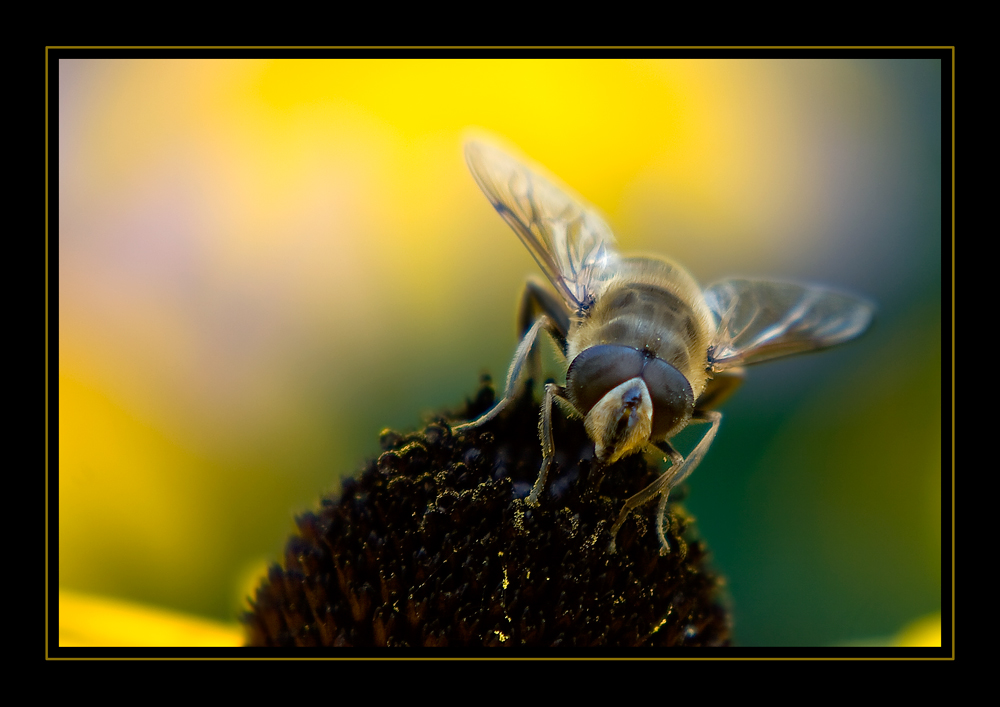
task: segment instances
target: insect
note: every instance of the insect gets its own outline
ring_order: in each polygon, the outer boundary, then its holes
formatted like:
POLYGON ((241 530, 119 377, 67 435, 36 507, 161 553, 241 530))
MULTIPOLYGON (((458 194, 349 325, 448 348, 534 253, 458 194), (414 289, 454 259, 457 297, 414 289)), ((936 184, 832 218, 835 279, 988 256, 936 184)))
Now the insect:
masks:
POLYGON ((667 258, 619 255, 610 228, 592 207, 489 143, 469 142, 465 148, 466 161, 479 187, 532 254, 558 295, 534 278, 528 281, 519 306, 518 323, 522 338, 509 368, 503 400, 475 421, 456 426, 456 430, 478 427, 497 416, 518 394, 527 378, 538 374, 540 363, 535 349, 540 331, 548 333, 567 362, 565 385, 545 384, 538 431, 544 459, 526 504, 537 507, 553 459, 552 410, 554 401, 570 416, 580 417, 595 448, 597 486, 606 468, 623 457, 655 446, 671 464, 654 482, 627 500, 610 532, 612 551, 617 533, 631 512, 658 497, 656 529, 661 555, 670 552, 663 528, 669 490, 687 478, 703 459, 717 433, 722 415, 714 409, 742 383, 745 365, 834 345, 858 337, 869 325, 875 308, 863 298, 819 286, 760 279, 728 279, 702 290, 687 270, 667 258), (692 422, 710 425, 708 430, 685 459, 671 444, 670 439, 692 422))

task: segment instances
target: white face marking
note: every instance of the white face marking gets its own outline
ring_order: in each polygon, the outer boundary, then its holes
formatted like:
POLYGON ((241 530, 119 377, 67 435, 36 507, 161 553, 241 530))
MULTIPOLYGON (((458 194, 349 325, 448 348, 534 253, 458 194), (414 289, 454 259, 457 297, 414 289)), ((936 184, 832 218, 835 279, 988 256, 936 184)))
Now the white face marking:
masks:
POLYGON ((651 435, 653 409, 652 400, 644 380, 639 376, 620 384, 607 393, 591 410, 585 418, 585 427, 590 437, 594 440, 597 457, 607 463, 612 463, 645 445, 651 435))

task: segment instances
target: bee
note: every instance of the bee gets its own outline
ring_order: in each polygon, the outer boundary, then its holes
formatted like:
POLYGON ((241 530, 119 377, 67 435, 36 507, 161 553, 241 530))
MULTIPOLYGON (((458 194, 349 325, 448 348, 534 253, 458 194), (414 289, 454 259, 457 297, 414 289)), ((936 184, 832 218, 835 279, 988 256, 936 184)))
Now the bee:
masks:
POLYGON ((465 156, 474 179, 495 208, 529 250, 557 294, 536 279, 529 279, 521 298, 517 323, 522 337, 509 368, 503 399, 484 415, 455 429, 475 428, 495 418, 520 392, 526 379, 537 375, 540 365, 535 346, 542 331, 551 337, 566 361, 565 386, 550 382, 544 386, 539 425, 543 461, 526 504, 537 507, 553 460, 552 410, 554 402, 570 416, 580 417, 595 448, 595 491, 608 466, 628 455, 656 447, 671 465, 651 484, 627 500, 610 532, 613 552, 617 533, 631 512, 658 497, 659 501, 655 524, 661 555, 670 551, 663 529, 669 491, 687 478, 704 457, 715 438, 722 416, 715 408, 741 384, 746 365, 839 344, 859 336, 871 322, 875 307, 865 299, 820 286, 761 279, 726 279, 702 290, 687 269, 664 257, 619 255, 611 229, 590 205, 492 145, 475 141, 465 145, 465 156), (685 458, 669 442, 683 429, 693 423, 707 424, 709 429, 685 458))

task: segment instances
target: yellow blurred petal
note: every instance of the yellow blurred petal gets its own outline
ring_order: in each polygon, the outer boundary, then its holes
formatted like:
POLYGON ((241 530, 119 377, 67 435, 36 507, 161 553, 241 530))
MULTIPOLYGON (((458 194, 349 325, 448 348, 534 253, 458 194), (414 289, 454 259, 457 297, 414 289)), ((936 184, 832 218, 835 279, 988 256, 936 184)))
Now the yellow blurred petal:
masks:
POLYGON ((941 637, 941 617, 939 613, 935 613, 916 620, 907 625, 895 638, 895 645, 907 647, 940 647, 942 642, 941 637))
POLYGON ((164 609, 155 608, 123 601, 60 590, 59 603, 59 643, 61 647, 230 647, 243 645, 243 629, 237 624, 227 624, 164 609))

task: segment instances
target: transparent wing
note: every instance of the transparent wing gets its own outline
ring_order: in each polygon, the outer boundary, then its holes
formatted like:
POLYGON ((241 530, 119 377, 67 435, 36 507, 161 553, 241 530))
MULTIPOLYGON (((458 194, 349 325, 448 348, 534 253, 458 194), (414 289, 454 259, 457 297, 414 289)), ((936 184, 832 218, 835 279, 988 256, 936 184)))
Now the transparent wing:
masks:
POLYGON ((713 284, 704 293, 708 305, 716 317, 718 332, 708 357, 713 369, 719 371, 734 367, 835 345, 859 336, 870 325, 874 312, 874 305, 862 298, 823 287, 765 280, 734 279, 713 284))
POLYGON ((571 308, 578 311, 590 307, 600 282, 613 272, 612 264, 617 259, 612 232, 602 218, 590 207, 497 148, 483 142, 468 142, 465 148, 466 160, 475 180, 497 211, 513 229, 532 254, 542 270, 571 308))

